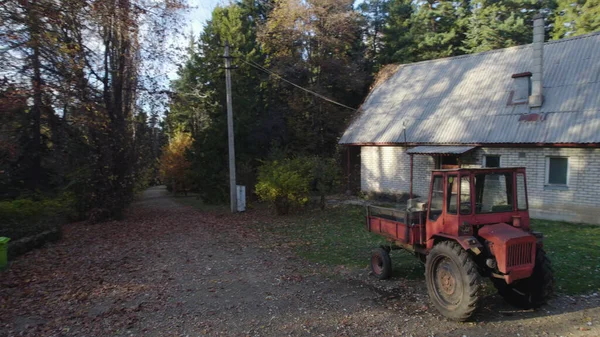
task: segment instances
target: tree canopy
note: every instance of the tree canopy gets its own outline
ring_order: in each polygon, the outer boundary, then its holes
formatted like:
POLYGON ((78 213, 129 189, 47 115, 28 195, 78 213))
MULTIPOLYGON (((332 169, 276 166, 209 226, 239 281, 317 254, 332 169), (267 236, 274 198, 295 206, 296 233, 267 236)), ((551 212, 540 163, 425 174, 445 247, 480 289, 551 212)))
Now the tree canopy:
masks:
POLYGON ((192 38, 190 52, 177 80, 173 82, 174 95, 166 121, 166 132, 171 135, 179 131, 191 132, 193 143, 190 157, 195 186, 205 198, 217 201, 227 199, 227 148, 224 71, 222 67, 223 43, 229 42, 234 52, 233 99, 238 177, 242 185, 254 186, 258 167, 262 161, 279 157, 316 156, 337 157, 337 141, 367 94, 375 72, 388 63, 407 63, 532 43, 532 18, 539 11, 546 16, 547 35, 558 38, 599 30, 589 9, 599 7, 591 1, 576 4, 551 0, 503 0, 499 1, 477 0, 448 1, 442 0, 411 1, 405 0, 367 0, 355 3, 351 0, 239 0, 216 8, 200 35, 192 38))
POLYGON ((237 0, 216 7, 199 35, 191 35, 175 80, 166 88, 161 86, 163 65, 175 62, 168 42, 181 31, 179 12, 186 7, 184 0, 61 0, 32 0, 24 1, 0 1, 0 198, 9 199, 67 192, 76 194, 83 216, 95 208, 106 210, 110 217, 119 217, 135 192, 159 177, 158 159, 166 141, 175 146, 186 135, 186 151, 178 151, 177 163, 185 163, 190 185, 207 201, 227 200, 227 142, 223 45, 227 42, 233 47, 233 100, 238 182, 254 187, 261 162, 301 156, 339 158, 338 140, 368 93, 375 73, 387 64, 415 62, 531 43, 532 19, 537 12, 545 15, 547 38, 560 39, 600 30, 600 5, 598 0, 463 0, 457 1, 435 0, 237 0))

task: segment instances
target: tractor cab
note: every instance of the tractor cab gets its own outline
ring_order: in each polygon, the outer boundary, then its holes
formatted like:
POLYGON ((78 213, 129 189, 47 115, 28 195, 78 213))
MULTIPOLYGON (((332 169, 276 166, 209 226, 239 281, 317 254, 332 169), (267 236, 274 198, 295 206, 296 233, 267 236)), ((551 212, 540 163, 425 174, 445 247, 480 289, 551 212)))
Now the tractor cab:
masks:
POLYGON ((430 249, 433 244, 432 238, 437 235, 443 234, 456 237, 476 234, 481 227, 488 224, 503 223, 529 231, 529 218, 527 198, 525 168, 491 168, 489 169, 468 169, 436 170, 432 172, 429 197, 425 206, 422 210, 426 212, 425 226, 426 238, 430 249))

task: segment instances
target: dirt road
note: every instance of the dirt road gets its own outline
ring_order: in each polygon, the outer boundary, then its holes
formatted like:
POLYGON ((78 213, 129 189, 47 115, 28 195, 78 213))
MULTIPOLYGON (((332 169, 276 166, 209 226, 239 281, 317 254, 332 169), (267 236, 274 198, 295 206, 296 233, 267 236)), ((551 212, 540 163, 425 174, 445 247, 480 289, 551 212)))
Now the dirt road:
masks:
POLYGON ((459 323, 448 321, 429 307, 423 282, 405 280, 377 281, 364 270, 324 267, 299 259, 291 251, 267 243, 276 239, 249 226, 256 214, 224 215, 202 213, 174 202, 162 188, 151 188, 133 207, 126 221, 93 225, 80 223, 66 226, 63 240, 15 259, 8 271, 0 273, 0 336, 284 336, 375 336, 600 336, 600 296, 557 297, 540 310, 533 312, 517 312, 494 296, 486 298, 484 307, 475 318, 476 323, 459 323))

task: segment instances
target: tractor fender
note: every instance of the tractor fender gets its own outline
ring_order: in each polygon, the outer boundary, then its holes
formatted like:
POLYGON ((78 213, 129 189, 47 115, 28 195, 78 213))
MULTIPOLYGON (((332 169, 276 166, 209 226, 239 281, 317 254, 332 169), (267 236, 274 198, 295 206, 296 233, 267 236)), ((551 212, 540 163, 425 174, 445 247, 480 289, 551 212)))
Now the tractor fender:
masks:
MULTIPOLYGON (((474 236, 456 236, 440 233, 433 236, 432 239, 434 241, 439 240, 444 241, 449 240, 457 242, 462 247, 467 251, 472 251, 475 255, 479 255, 483 246, 474 236)), ((432 240, 431 244, 433 247, 433 242, 432 240)))

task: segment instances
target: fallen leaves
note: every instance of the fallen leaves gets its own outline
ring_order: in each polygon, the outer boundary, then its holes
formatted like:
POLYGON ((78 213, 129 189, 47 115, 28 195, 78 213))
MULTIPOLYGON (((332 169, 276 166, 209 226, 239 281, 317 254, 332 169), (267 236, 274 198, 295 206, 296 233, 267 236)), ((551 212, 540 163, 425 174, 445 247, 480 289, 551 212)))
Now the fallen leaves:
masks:
MULTIPOLYGON (((366 271, 354 268, 309 263, 294 254, 294 247, 311 247, 312 240, 297 238, 290 240, 256 226, 272 218, 267 213, 249 211, 242 215, 200 213, 191 208, 180 206, 165 198, 156 198, 134 206, 126 221, 91 226, 85 223, 72 224, 65 228, 63 240, 18 258, 0 278, 0 336, 57 336, 236 335, 299 335, 308 333, 318 335, 413 335, 418 336, 452 334, 484 335, 490 331, 497 336, 515 335, 509 325, 502 327, 501 320, 514 320, 524 315, 539 318, 535 326, 544 326, 557 317, 533 312, 516 312, 508 318, 491 309, 483 317, 487 324, 458 324, 439 319, 430 307, 423 282, 397 278, 384 283, 368 276, 366 271)), ((562 303, 578 302, 577 306, 567 305, 569 311, 586 306, 591 310, 567 328, 574 333, 576 325, 584 335, 597 332, 598 296, 564 298, 562 303)))

